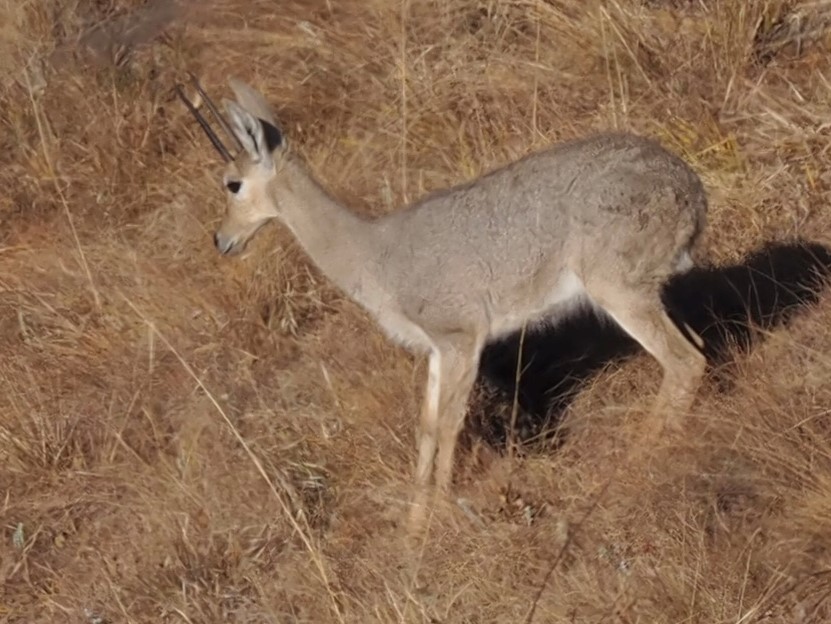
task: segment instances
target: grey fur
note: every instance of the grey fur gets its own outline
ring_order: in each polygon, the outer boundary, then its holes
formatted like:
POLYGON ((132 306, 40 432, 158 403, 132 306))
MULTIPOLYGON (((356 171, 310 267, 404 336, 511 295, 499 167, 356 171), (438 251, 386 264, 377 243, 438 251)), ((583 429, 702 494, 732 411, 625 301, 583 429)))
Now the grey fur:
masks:
MULTIPOLYGON (((691 404, 704 369, 704 358, 667 316, 660 299, 661 287, 672 274, 691 268, 706 224, 707 201, 701 180, 685 162, 650 139, 624 133, 607 133, 560 143, 455 187, 435 192, 387 216, 369 220, 356 215, 327 193, 298 158, 282 147, 269 162, 257 161, 257 149, 231 164, 225 177, 243 181, 244 192, 231 196, 225 218, 217 233, 217 246, 224 252, 239 251, 264 222, 277 218, 292 231, 313 262, 350 297, 368 310, 390 338, 417 352, 429 353, 427 388, 418 437, 417 498, 411 519, 418 526, 434 461, 437 485, 444 491, 450 486, 454 449, 485 342, 532 323, 553 323, 580 306, 590 306, 612 317, 661 363, 665 375, 655 406, 656 417, 685 412, 691 404)), ((268 109, 265 98, 236 81, 239 104, 254 116, 268 109)), ((656 432, 663 427, 664 417, 650 420, 656 432)))

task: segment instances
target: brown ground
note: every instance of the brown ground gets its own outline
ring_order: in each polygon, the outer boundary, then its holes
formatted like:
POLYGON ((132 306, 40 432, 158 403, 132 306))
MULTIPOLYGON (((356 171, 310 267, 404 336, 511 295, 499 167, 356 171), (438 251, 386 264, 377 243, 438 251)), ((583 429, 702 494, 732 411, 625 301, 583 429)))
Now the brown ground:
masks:
POLYGON ((730 384, 707 382, 681 441, 668 443, 650 473, 630 466, 614 471, 660 380, 657 365, 644 355, 607 367, 585 386, 563 415, 569 434, 560 448, 521 457, 465 452, 459 458, 456 492, 468 506, 439 509, 413 572, 397 533, 414 459, 413 435, 424 365, 389 345, 369 320, 328 286, 280 228, 268 228, 240 259, 220 258, 209 242, 223 204, 217 158, 171 89, 191 69, 214 94, 228 96, 224 78, 232 72, 262 88, 276 104, 285 130, 325 184, 355 209, 376 214, 554 141, 605 128, 625 128, 655 136, 690 160, 711 192, 711 260, 733 263, 768 239, 831 241, 831 41, 824 31, 826 4, 759 0, 642 1, 630 0, 413 0, 144 2, 140 0, 7 0, 0 4, 0 440, 0 622, 514 622, 801 623, 831 621, 831 304, 825 296, 732 361, 730 384))

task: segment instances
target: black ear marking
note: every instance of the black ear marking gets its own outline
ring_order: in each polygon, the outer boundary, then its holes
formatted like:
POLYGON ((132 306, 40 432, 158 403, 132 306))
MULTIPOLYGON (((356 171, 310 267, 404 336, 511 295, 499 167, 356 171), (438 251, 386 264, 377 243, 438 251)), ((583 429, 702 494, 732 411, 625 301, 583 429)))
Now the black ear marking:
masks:
POLYGON ((258 118, 258 121, 262 124, 266 144, 268 151, 272 152, 283 145, 283 137, 279 128, 264 120, 258 118))

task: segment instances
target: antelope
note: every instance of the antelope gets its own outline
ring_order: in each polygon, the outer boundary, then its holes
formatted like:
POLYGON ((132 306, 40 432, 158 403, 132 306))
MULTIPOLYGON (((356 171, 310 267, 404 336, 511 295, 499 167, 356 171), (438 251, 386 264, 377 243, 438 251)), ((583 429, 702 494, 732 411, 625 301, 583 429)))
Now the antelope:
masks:
POLYGON ((191 75, 200 97, 239 148, 234 157, 177 84, 177 91, 227 165, 223 177, 228 202, 213 242, 221 255, 238 254, 263 225, 275 219, 290 230, 311 261, 335 285, 371 315, 389 339, 428 359, 426 384, 417 436, 416 493, 411 510, 412 526, 418 527, 431 477, 437 494, 450 492, 454 453, 485 343, 528 326, 555 323, 576 310, 587 307, 616 322, 662 365, 663 377, 651 415, 656 428, 678 427, 679 416, 691 407, 704 373, 703 341, 684 323, 680 328, 667 313, 661 299, 661 288, 672 275, 692 269, 706 223, 707 199, 700 177, 679 157, 664 149, 657 141, 625 132, 608 132, 562 142, 487 172, 479 178, 428 194, 405 207, 381 217, 366 218, 349 209, 325 189, 291 147, 264 95, 235 77, 228 79, 236 101, 223 100, 229 123, 191 75))

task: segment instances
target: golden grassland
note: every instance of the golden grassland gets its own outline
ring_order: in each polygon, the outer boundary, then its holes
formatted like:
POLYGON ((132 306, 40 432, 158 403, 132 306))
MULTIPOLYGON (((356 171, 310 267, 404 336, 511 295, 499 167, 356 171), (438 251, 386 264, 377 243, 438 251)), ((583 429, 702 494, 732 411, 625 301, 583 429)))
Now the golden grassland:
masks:
MULTIPOLYGON (((617 465, 658 386, 660 369, 643 353, 598 368, 564 409, 562 440, 517 455, 476 439, 459 457, 455 494, 463 504, 439 507, 415 560, 402 551, 399 528, 408 494, 424 363, 389 344, 366 316, 325 282, 282 228, 269 226, 238 259, 219 258, 209 240, 223 208, 219 160, 171 89, 192 70, 215 96, 229 96, 225 81, 233 73, 263 90, 274 103, 291 143, 331 192, 364 214, 383 214, 432 189, 458 182, 557 140, 614 127, 649 134, 690 160, 710 192, 710 262, 735 263, 767 241, 831 241, 831 40, 826 34, 827 3, 772 0, 409 0, 145 2, 141 0, 4 0, 0 5, 0 516, 0 622, 508 622, 803 623, 831 621, 831 308, 824 294, 715 368, 678 440, 669 441, 649 471, 617 465)), ((502 397, 476 404, 480 422, 511 410, 502 397)), ((606 334, 585 330, 580 340, 601 342, 606 334)), ((553 347, 537 355, 557 362, 553 347)))

